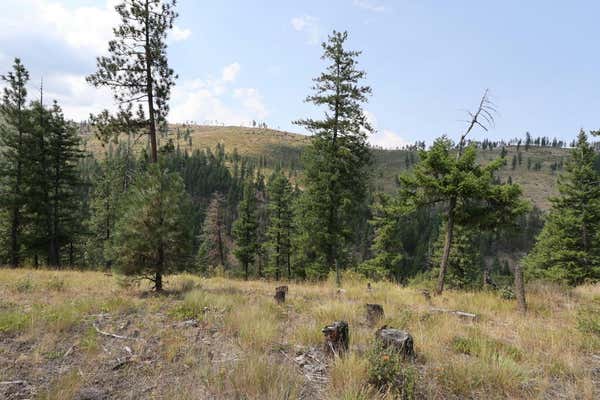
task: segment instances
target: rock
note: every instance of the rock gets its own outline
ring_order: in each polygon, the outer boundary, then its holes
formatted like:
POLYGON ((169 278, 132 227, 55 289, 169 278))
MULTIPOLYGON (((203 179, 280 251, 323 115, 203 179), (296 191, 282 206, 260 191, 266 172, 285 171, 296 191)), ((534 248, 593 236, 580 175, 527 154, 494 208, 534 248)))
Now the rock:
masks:
POLYGON ((347 352, 349 347, 349 327, 347 321, 337 321, 332 324, 323 328, 322 331, 325 337, 325 350, 329 355, 340 356, 347 352))
POLYGON ((382 306, 378 304, 366 304, 366 315, 367 321, 370 326, 374 326, 384 315, 384 311, 382 306))
POLYGON ((385 347, 398 352, 405 357, 414 357, 414 351, 413 338, 408 332, 384 326, 378 330, 375 335, 377 340, 381 342, 385 347))
POLYGON ((286 293, 288 292, 288 286, 280 286, 276 288, 276 292, 274 297, 277 302, 277 303, 281 304, 285 302, 286 293))

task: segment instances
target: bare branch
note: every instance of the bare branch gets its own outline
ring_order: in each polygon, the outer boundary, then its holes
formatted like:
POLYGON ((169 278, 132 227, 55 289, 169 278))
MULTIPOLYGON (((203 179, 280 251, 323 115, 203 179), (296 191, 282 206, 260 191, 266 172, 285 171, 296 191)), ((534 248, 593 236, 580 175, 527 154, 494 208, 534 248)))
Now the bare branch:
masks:
POLYGON ((478 107, 476 113, 468 112, 468 114, 471 118, 465 131, 460 138, 459 145, 459 151, 457 157, 461 155, 465 144, 466 138, 474 127, 478 126, 487 132, 489 128, 494 126, 495 122, 493 114, 497 112, 495 105, 489 98, 489 89, 486 89, 481 99, 478 107))

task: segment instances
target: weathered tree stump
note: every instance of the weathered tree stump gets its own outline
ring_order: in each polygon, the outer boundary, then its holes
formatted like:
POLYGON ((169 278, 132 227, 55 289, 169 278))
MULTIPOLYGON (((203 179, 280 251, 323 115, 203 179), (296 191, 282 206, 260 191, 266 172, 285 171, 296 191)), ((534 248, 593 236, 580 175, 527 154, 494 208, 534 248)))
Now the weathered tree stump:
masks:
POLYGON ((414 349, 413 338, 408 332, 384 326, 378 330, 375 335, 377 340, 381 342, 383 346, 399 353, 404 357, 414 357, 414 349))
POLYGON ((431 303, 431 295, 429 291, 425 289, 421 291, 421 293, 425 299, 428 303, 431 303))
POLYGON ((325 337, 325 351, 329 354, 335 356, 340 356, 347 352, 349 347, 349 327, 347 322, 343 321, 336 321, 331 325, 324 327, 322 331, 325 337))
POLYGON ((378 304, 366 304, 366 313, 367 321, 370 326, 374 326, 384 315, 384 311, 382 306, 378 304))
POLYGON ((276 292, 274 297, 277 302, 277 303, 281 304, 285 302, 286 293, 288 292, 288 286, 280 286, 276 288, 276 292))

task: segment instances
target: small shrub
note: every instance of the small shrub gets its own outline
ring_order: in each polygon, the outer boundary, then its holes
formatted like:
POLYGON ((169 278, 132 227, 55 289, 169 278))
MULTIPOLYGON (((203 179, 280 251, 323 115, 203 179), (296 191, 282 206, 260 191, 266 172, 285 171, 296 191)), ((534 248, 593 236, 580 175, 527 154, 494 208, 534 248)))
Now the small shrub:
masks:
POLYGON ((600 336, 600 306, 591 305, 591 306, 581 308, 577 313, 577 327, 581 332, 595 335, 600 336))
POLYGON ((520 361, 522 358, 522 352, 514 346, 478 334, 467 337, 462 337, 458 336, 453 338, 452 342, 452 346, 455 352, 469 355, 479 357, 486 360, 498 360, 504 357, 507 357, 514 361, 520 361))
POLYGON ((15 288, 17 292, 23 293, 32 291, 34 286, 30 276, 29 275, 19 280, 15 283, 15 288))
POLYGON ((386 347, 379 341, 376 342, 372 349, 368 352, 367 356, 369 361, 368 378, 369 383, 375 387, 378 391, 385 393, 390 393, 403 400, 415 399, 415 394, 416 372, 414 367, 403 360, 403 356, 392 349, 386 347))
POLYGON ((94 353, 99 350, 98 335, 95 329, 91 327, 89 327, 83 336, 80 341, 80 348, 84 351, 90 353, 94 353))
POLYGON ((504 287, 500 290, 500 294, 503 299, 508 300, 514 300, 516 297, 511 287, 504 287))
POLYGON ((62 291, 64 290, 66 286, 65 281, 58 276, 53 276, 47 283, 46 285, 49 290, 58 291, 62 291))
POLYGON ((2 310, 0 313, 0 333, 14 333, 22 331, 26 326, 28 320, 28 316, 25 313, 14 310, 2 310))

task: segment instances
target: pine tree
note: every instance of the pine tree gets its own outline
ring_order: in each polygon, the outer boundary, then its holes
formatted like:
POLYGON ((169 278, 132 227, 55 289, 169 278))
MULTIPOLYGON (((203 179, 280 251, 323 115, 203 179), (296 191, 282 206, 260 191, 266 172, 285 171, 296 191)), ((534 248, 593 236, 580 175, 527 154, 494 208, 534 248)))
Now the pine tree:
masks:
POLYGON ((320 120, 306 119, 295 122, 313 133, 311 144, 306 151, 305 164, 305 189, 302 202, 306 212, 302 221, 306 241, 306 251, 310 256, 312 265, 317 267, 316 275, 322 276, 326 271, 323 267, 335 270, 338 284, 340 284, 340 258, 350 234, 346 221, 366 198, 368 174, 367 167, 372 159, 367 143, 367 136, 372 130, 361 107, 371 92, 370 87, 360 85, 365 76, 365 72, 357 69, 357 58, 361 52, 346 50, 344 46, 348 36, 347 32, 342 33, 334 31, 327 42, 323 44, 324 53, 322 58, 330 63, 324 73, 314 80, 314 94, 308 97, 306 101, 326 108, 325 117, 320 120))
POLYGON ((115 226, 120 214, 122 199, 130 186, 135 173, 135 164, 130 158, 130 151, 129 144, 119 144, 115 150, 112 145, 108 146, 104 159, 100 161, 99 170, 94 177, 94 185, 90 204, 91 216, 87 222, 90 233, 87 246, 87 254, 88 262, 95 266, 103 265, 107 269, 111 268, 112 264, 109 251, 114 234, 115 226))
POLYGON ((254 183, 250 180, 247 180, 244 186, 243 197, 238 209, 238 217, 233 226, 233 234, 236 246, 234 253, 236 257, 242 265, 244 270, 245 279, 249 280, 249 265, 254 263, 258 247, 257 238, 256 200, 256 192, 254 183))
POLYGON ((150 165, 148 171, 139 175, 134 184, 123 200, 123 214, 116 224, 112 250, 116 268, 123 274, 149 280, 154 283, 154 289, 160 292, 163 288, 163 275, 185 269, 191 260, 192 244, 192 232, 189 220, 190 212, 190 201, 180 176, 156 165, 150 165))
POLYGON ((114 39, 109 42, 109 55, 97 58, 97 72, 86 79, 96 87, 106 86, 112 90, 115 99, 121 107, 121 115, 132 117, 132 107, 135 103, 138 107, 136 114, 138 123, 144 123, 147 127, 151 150, 151 162, 158 162, 157 127, 165 125, 169 107, 170 91, 176 77, 173 70, 168 66, 167 49, 167 35, 177 15, 175 11, 175 0, 125 0, 114 8, 121 18, 121 24, 113 29, 114 39))
POLYGON ((566 172, 558 178, 559 197, 551 199, 552 205, 544 226, 531 253, 525 258, 524 262, 530 274, 574 285, 579 284, 587 280, 596 281, 600 280, 600 175, 593 167, 598 156, 590 145, 585 132, 580 131, 576 147, 571 152, 571 157, 566 165, 566 172))
POLYGON ((197 264, 200 269, 204 271, 219 266, 224 267, 228 267, 227 258, 229 246, 229 241, 225 225, 224 208, 225 199, 220 193, 215 192, 212 197, 208 206, 202 227, 201 244, 198 251, 197 260, 197 264))
POLYGON ((276 170, 269 179, 268 187, 269 207, 268 205, 269 218, 267 234, 268 240, 267 244, 271 258, 271 267, 274 272, 275 279, 279 280, 285 267, 288 279, 292 278, 291 257, 292 250, 293 222, 292 206, 293 198, 292 187, 289 181, 281 170, 276 170))
POLYGON ((445 137, 436 140, 429 150, 420 152, 420 161, 415 167, 412 174, 405 174, 400 177, 400 199, 404 202, 407 210, 440 205, 445 206, 445 230, 444 247, 440 262, 440 271, 437 288, 437 294, 443 291, 446 271, 453 243, 454 225, 460 225, 466 228, 476 226, 483 229, 512 223, 516 217, 527 210, 527 204, 521 200, 521 190, 518 185, 497 184, 494 173, 502 167, 504 159, 500 158, 483 166, 479 165, 476 160, 476 149, 472 144, 456 155, 452 153, 453 143, 445 137))
POLYGON ((31 114, 32 128, 26 144, 28 148, 30 160, 30 170, 25 179, 26 186, 27 206, 32 226, 28 236, 28 244, 33 255, 45 254, 47 265, 60 267, 62 262, 61 250, 67 245, 71 245, 83 230, 80 193, 79 189, 82 185, 79 168, 82 155, 80 138, 75 124, 65 120, 61 109, 55 101, 50 109, 43 107, 43 95, 40 100, 33 103, 31 114))
POLYGON ((10 264, 14 267, 18 267, 21 261, 22 240, 21 235, 23 227, 22 213, 25 203, 23 183, 28 155, 28 150, 26 146, 24 137, 27 133, 28 120, 26 103, 27 99, 27 91, 26 86, 29 79, 29 73, 17 57, 14 61, 13 70, 6 75, 1 76, 2 81, 6 82, 0 112, 4 122, 0 127, 1 174, 0 178, 4 187, 3 193, 0 199, 2 209, 6 210, 10 223, 10 248, 9 252, 10 264))

